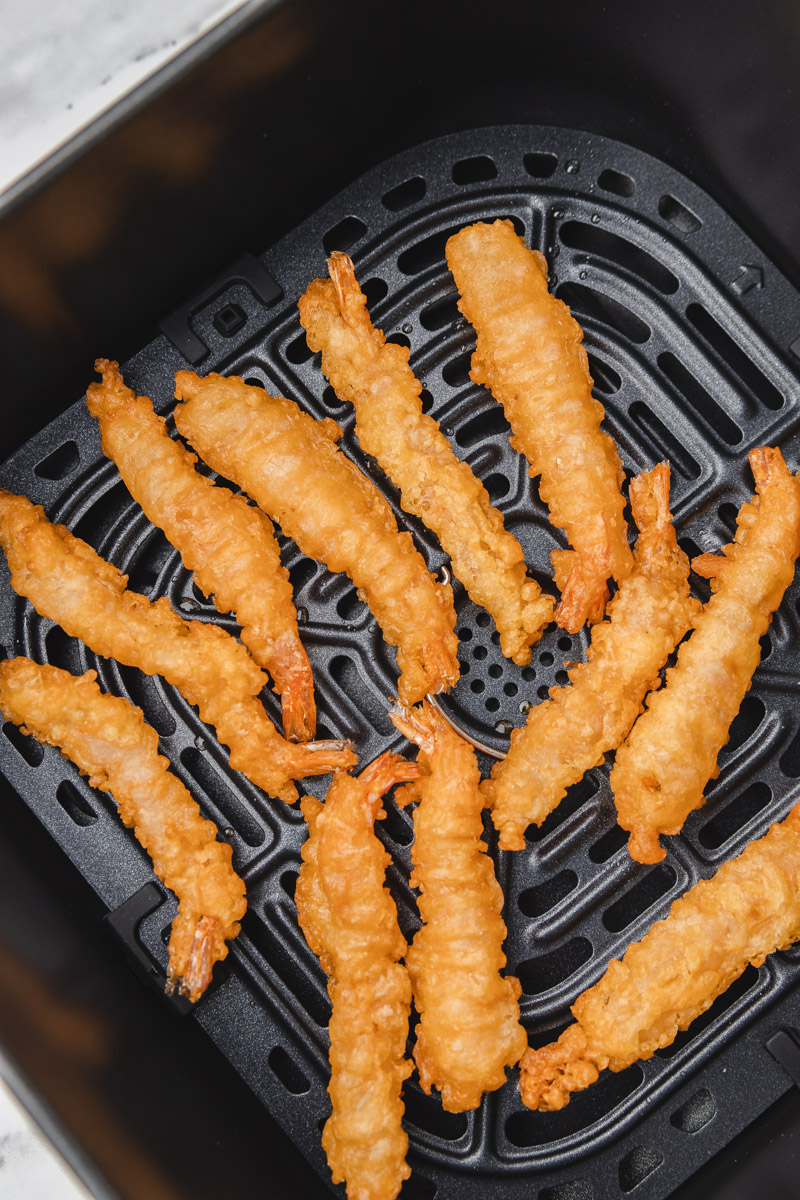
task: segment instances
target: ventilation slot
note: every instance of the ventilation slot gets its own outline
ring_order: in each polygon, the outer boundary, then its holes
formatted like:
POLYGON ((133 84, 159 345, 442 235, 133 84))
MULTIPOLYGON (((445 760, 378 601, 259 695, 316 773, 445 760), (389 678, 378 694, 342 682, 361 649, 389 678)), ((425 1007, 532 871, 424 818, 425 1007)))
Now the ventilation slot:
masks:
POLYGON ((674 886, 676 879, 675 871, 669 866, 659 866, 651 870, 617 901, 606 910, 602 918, 605 928, 614 933, 620 932, 626 928, 651 907, 674 886))
POLYGON ((457 295, 448 295, 421 310, 420 322, 425 329, 431 332, 435 332, 451 325, 459 319, 458 299, 457 295))
POLYGON ((470 371, 472 354, 471 350, 448 362, 442 369, 442 378, 450 387, 463 387, 470 382, 470 371))
POLYGON ((663 1059, 669 1060, 680 1052, 700 1033, 708 1027, 754 987, 758 979, 758 970, 750 964, 738 979, 702 1014, 684 1031, 679 1032, 674 1040, 669 1046, 656 1050, 656 1055, 663 1059))
POLYGON ((631 1192, 660 1167, 664 1160, 663 1155, 652 1147, 639 1146, 634 1148, 619 1164, 619 1182, 621 1191, 626 1194, 631 1192))
POLYGON ((645 403, 636 400, 629 408, 629 414, 642 431, 646 433, 660 456, 668 458, 674 470, 689 480, 696 480, 700 475, 702 468, 645 403))
POLYGON ((330 1018, 330 1005, 327 998, 326 979, 315 958, 312 963, 289 951, 266 924, 266 914, 257 914, 250 908, 242 920, 242 932, 253 944, 283 983, 297 1002, 320 1029, 327 1029, 330 1018))
POLYGON ((361 285, 361 289, 366 299, 367 305, 369 309, 378 304, 385 298, 388 293, 388 286, 384 280, 378 277, 374 277, 361 285))
POLYGON ((403 1092, 403 1099, 405 1106, 405 1119, 417 1128, 444 1140, 451 1141, 460 1140, 467 1132, 469 1125, 468 1117, 463 1113, 453 1113, 445 1112, 438 1097, 425 1095, 417 1086, 407 1084, 403 1092))
POLYGON ((411 343, 409 338, 404 332, 396 332, 385 337, 386 342, 410 349, 411 343))
POLYGON ((701 227, 702 221, 686 206, 670 194, 665 194, 659 199, 658 210, 662 218, 670 223, 681 232, 687 234, 695 232, 701 227))
MULTIPOLYGON (((507 1119, 505 1128, 508 1139, 513 1145, 523 1148, 547 1145, 585 1130, 619 1105, 640 1086, 644 1078, 642 1069, 637 1063, 624 1071, 617 1073, 605 1071, 589 1089, 574 1093, 565 1109, 554 1112, 516 1112, 507 1119)), ((589 1190, 589 1183, 562 1184, 557 1188, 542 1189, 536 1200, 542 1200, 545 1191, 561 1200, 561 1189, 579 1186, 589 1190)), ((590 1190, 572 1194, 582 1200, 592 1194, 590 1190)), ((570 1192, 564 1192, 564 1196, 570 1196, 570 1192)))
POLYGON ((382 198, 383 205, 392 212, 397 212, 423 199, 426 193, 426 182, 422 177, 416 176, 403 182, 384 194, 382 198))
POLYGON ((800 777, 800 730, 799 728, 779 762, 779 766, 783 774, 789 778, 796 778, 800 777))
POLYGON ((616 393, 622 385, 622 380, 618 373, 609 365, 592 354, 588 355, 590 372, 594 385, 594 389, 608 395, 616 393))
POLYGON ((528 995, 540 995, 559 985, 569 978, 585 964, 592 957, 593 949, 590 941, 583 937, 576 937, 564 945, 544 955, 521 962, 516 972, 524 992, 528 995))
POLYGON ((664 352, 658 356, 658 365, 666 376, 680 392, 697 414, 702 417, 714 432, 729 445, 737 445, 742 439, 742 432, 738 427, 713 399, 692 373, 670 352, 664 352))
POLYGON ((510 493, 510 483, 506 476, 496 473, 490 475, 484 480, 484 484, 493 505, 510 493))
POLYGON ((97 815, 89 802, 81 793, 75 785, 66 779, 60 783, 56 791, 56 798, 69 817, 79 826, 86 827, 94 824, 97 819, 97 815))
POLYGON ((366 610, 366 605, 358 596, 356 588, 350 588, 344 594, 336 603, 336 610, 338 614, 344 621, 353 623, 359 620, 364 614, 366 610))
POLYGON ((196 749, 190 747, 181 752, 181 762, 223 815, 228 825, 232 827, 251 848, 263 845, 266 836, 264 830, 228 788, 220 775, 202 753, 196 749))
POLYGON ((174 715, 164 706, 156 680, 133 667, 119 665, 118 668, 127 697, 139 708, 143 711, 146 721, 153 726, 161 737, 170 737, 176 732, 176 721, 174 715))
POLYGON ((731 838, 770 803, 772 796, 770 788, 762 782, 755 782, 704 825, 700 831, 698 838, 701 845, 707 849, 718 849, 731 838))
POLYGON ((671 1115, 670 1122, 674 1127, 687 1134, 693 1134, 698 1132, 710 1122, 716 1114, 716 1106, 713 1096, 707 1089, 703 1088, 696 1093, 671 1115))
POLYGON ((554 174, 558 161, 557 156, 550 153, 540 153, 532 152, 524 155, 523 162, 525 169, 531 177, 539 179, 548 178, 554 174))
POLYGON ((592 318, 614 330, 624 338, 637 344, 643 344, 650 338, 650 329, 641 319, 633 314, 629 309, 605 294, 578 283, 566 283, 557 289, 556 295, 570 307, 585 317, 592 318))
POLYGON ((302 557, 289 568, 289 577, 295 597, 315 576, 318 570, 318 564, 309 558, 302 557))
POLYGON ((64 479, 76 469, 80 461, 80 455, 76 442, 69 440, 37 464, 34 468, 34 472, 38 477, 54 481, 64 479))
POLYGON ((561 226, 559 233, 562 243, 568 247, 596 255, 634 273, 664 294, 672 295, 678 290, 679 282, 675 275, 648 253, 631 242, 613 233, 576 221, 570 221, 561 226))
POLYGON ((438 1190, 436 1183, 428 1178, 421 1176, 415 1168, 410 1178, 406 1179, 402 1186, 402 1200, 434 1200, 438 1190))
POLYGON ((590 847, 588 854, 590 861, 599 864, 606 862, 627 844, 629 837, 629 832, 614 824, 609 831, 590 847))
POLYGON ((297 882, 299 875, 296 870, 285 870, 280 877, 280 884, 284 891, 291 900, 294 901, 297 882))
POLYGON ((362 714, 368 723, 384 736, 390 735, 395 731, 386 714, 385 704, 373 693, 359 672, 353 660, 346 655, 338 655, 331 660, 330 669, 331 676, 352 703, 362 714))
POLYGON ((267 1060, 270 1068, 286 1089, 295 1096, 307 1093, 310 1089, 310 1083, 304 1074, 283 1047, 277 1045, 270 1053, 267 1060))
POLYGON ((148 596, 168 561, 176 556, 176 552, 160 529, 154 529, 140 543, 133 562, 128 569, 128 589, 148 596))
POLYGON ((491 437, 506 435, 510 432, 510 426, 504 415, 502 408, 498 405, 493 405, 460 426, 457 431, 455 437, 456 442, 460 447, 467 449, 491 437))
POLYGON ((414 838, 412 822, 399 810, 397 806, 390 803, 384 803, 385 816, 380 822, 378 827, 381 832, 386 835, 397 845, 403 847, 410 845, 414 838))
POLYGON ((700 304, 692 304, 687 307, 686 314, 691 323, 762 404, 767 408, 774 411, 780 409, 784 402, 784 396, 764 375, 745 353, 721 327, 713 317, 700 304))
POLYGON ((487 156, 476 156, 458 161, 453 167, 452 172, 453 181, 459 185, 463 185, 491 180, 497 177, 497 168, 493 160, 487 156))
MULTIPOLYGON (((449 238, 460 230, 461 226, 456 225, 433 234, 411 246, 397 257, 397 266, 404 275, 415 275, 436 265, 445 266, 445 247, 449 238)), ((518 235, 524 236, 525 228, 520 218, 515 215, 486 213, 483 218, 484 221, 506 219, 511 221, 518 235)))
POLYGON ((287 360, 294 365, 299 365, 307 361, 313 357, 313 353, 308 345, 304 331, 286 345, 284 352, 287 360))
POLYGON ((634 194, 635 186, 634 180, 628 175, 609 168, 602 172, 598 178, 598 184, 603 189, 621 197, 629 198, 634 194))
POLYGON ((38 767, 43 758, 44 752, 42 746, 32 737, 22 733, 21 728, 9 722, 3 725, 3 732, 6 738, 28 764, 32 767, 38 767))
MULTIPOLYGON (((544 841, 562 824, 577 811, 584 806, 587 802, 598 790, 598 784, 591 776, 587 775, 578 783, 568 789, 566 795, 555 810, 549 814, 540 826, 532 825, 527 828, 525 835, 526 840, 530 843, 535 843, 544 841)), ((549 689, 544 684, 546 694, 549 689)))
POLYGON ((730 755, 744 745, 759 727, 764 719, 766 710, 764 704, 757 696, 749 695, 745 699, 738 713, 731 726, 729 740, 721 753, 730 755))
POLYGON ((337 251, 346 252, 367 232, 367 227, 361 220, 354 216, 347 216, 323 236, 323 245, 327 254, 337 251))
POLYGON ((63 631, 59 625, 53 625, 46 635, 45 643, 47 662, 52 665, 67 671, 73 675, 81 675, 84 669, 81 659, 81 654, 78 642, 63 631))
POLYGON ((135 504, 124 484, 120 480, 105 491, 95 496, 92 506, 71 528, 73 535, 87 542, 94 547, 102 544, 107 534, 123 514, 129 512, 135 504))
POLYGON ((539 917, 553 908, 574 890, 578 882, 578 875, 573 871, 566 869, 552 878, 534 887, 526 889, 520 894, 518 902, 520 910, 526 917, 539 917))

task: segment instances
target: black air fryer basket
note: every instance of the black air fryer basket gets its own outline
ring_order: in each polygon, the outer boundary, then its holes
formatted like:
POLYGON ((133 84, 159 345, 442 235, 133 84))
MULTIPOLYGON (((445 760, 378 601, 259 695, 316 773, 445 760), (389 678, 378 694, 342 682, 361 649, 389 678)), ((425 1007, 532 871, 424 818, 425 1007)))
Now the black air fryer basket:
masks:
MULTIPOLYGON (((0 470, 0 486, 25 493, 126 572, 133 590, 168 598, 180 613, 237 630, 197 588, 163 535, 148 523, 107 461, 81 395, 95 354, 119 356, 127 382, 168 414, 176 369, 235 373, 344 426, 343 449, 371 475, 436 572, 448 569, 435 537, 400 511, 396 490, 358 447, 351 415, 328 386, 299 326, 295 302, 333 249, 351 253, 376 325, 410 350, 426 408, 481 478, 544 584, 558 540, 496 402, 468 379, 475 334, 459 314, 443 251, 447 236, 469 222, 506 217, 548 260, 551 287, 582 323, 594 381, 628 477, 668 457, 677 535, 689 555, 715 550, 732 536, 737 508, 753 492, 747 450, 776 443, 798 468, 800 306, 784 216, 774 221, 776 182, 751 214, 753 147, 738 198, 694 146, 709 118, 696 80, 683 64, 687 131, 676 144, 673 113, 655 117, 626 94, 637 71, 653 105, 662 64, 645 35, 676 55, 682 43, 652 16, 587 17, 582 34, 549 13, 548 32, 586 45, 572 66, 543 65, 543 80, 509 38, 515 20, 530 33, 530 16, 502 7, 481 46, 476 11, 444 14, 408 14, 425 47, 353 4, 351 42, 322 5, 267 5, 257 23, 169 88, 17 205, 0 228, 0 255, 21 261, 19 322, 5 355, 20 401, 6 397, 11 456, 0 470), (92 181, 107 176, 107 231, 70 258, 29 235, 66 203, 79 229, 90 226, 92 181), (485 62, 483 81, 454 105, 455 64, 437 61, 457 41, 463 69, 485 62), (298 155, 296 180, 271 178, 262 213, 251 196, 270 159, 283 167, 298 155), (392 43, 384 69, 388 128, 375 128, 380 38, 392 43), (618 56, 616 84, 596 72, 593 55, 605 46, 618 56), (352 124, 334 144, 333 97, 352 124), (191 166, 169 181, 160 172, 184 153, 191 166), (402 88, 407 70, 431 109, 402 88), (168 153, 156 146, 161 125, 172 134, 168 153)), ((196 713, 167 685, 89 653, 12 593, 0 565, 0 646, 74 671, 95 670, 103 687, 141 706, 178 774, 230 843, 250 901, 242 932, 197 1007, 162 997, 168 930, 176 908, 113 809, 55 750, 42 748, 6 723, 0 734, 4 791, 0 921, 0 1032, 12 1081, 63 1150, 103 1198, 326 1195, 330 1186, 319 1134, 328 1112, 326 980, 297 927, 293 896, 305 828, 298 810, 266 799, 235 771, 196 713)), ((559 1114, 528 1113, 519 1102, 516 1073, 473 1114, 448 1114, 411 1079, 404 1092, 412 1174, 403 1197, 545 1197, 550 1200, 707 1194, 750 1196, 755 1175, 792 1194, 786 1167, 799 1121, 793 1083, 800 1078, 800 959, 796 948, 746 972, 689 1030, 648 1062, 603 1077, 559 1114)), ((495 854, 506 897, 509 969, 523 982, 522 1013, 532 1045, 554 1040, 569 1021, 569 1005, 694 882, 711 874, 800 800, 798 585, 793 585, 775 619, 707 800, 654 868, 632 863, 615 820, 606 767, 591 771, 517 854, 495 854)), ((402 743, 385 715, 396 663, 355 589, 281 540, 317 685, 321 736, 352 738, 361 764, 402 743)), ((492 621, 455 585, 462 678, 440 707, 478 747, 485 774, 511 732, 585 650, 587 637, 549 628, 525 669, 503 659, 492 621)), ((394 859, 388 876, 407 938, 419 924, 409 879, 411 817, 391 802, 377 831, 394 859)), ((778 105, 788 12, 774 15, 749 52, 774 55, 774 91, 758 111, 778 105)), ((711 30, 695 15, 693 56, 710 52, 711 30)), ((755 37, 746 5, 729 16, 741 35, 755 37)), ((303 789, 322 797, 328 780, 308 780, 303 789)))

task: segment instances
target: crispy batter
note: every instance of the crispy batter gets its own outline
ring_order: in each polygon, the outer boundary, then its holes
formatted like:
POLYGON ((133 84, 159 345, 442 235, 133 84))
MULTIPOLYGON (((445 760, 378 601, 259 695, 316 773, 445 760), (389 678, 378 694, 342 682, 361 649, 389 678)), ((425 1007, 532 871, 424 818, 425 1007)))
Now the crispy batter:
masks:
POLYGON ((760 641, 794 574, 796 557, 800 551, 800 482, 789 472, 779 450, 764 447, 749 452, 758 494, 740 510, 735 541, 724 549, 724 556, 704 555, 692 563, 694 569, 713 580, 714 594, 696 619, 692 636, 680 648, 675 667, 667 671, 665 687, 649 698, 646 712, 637 720, 626 743, 619 749, 611 778, 620 826, 631 831, 629 850, 635 860, 650 863, 660 861, 665 853, 659 842, 659 834, 678 834, 689 812, 704 804, 703 787, 718 773, 717 760, 760 658, 760 641))
POLYGON ((13 589, 30 600, 40 614, 57 622, 70 635, 80 638, 96 653, 166 679, 199 711, 201 719, 216 728, 220 741, 229 747, 231 764, 268 793, 290 802, 298 793, 290 780, 352 766, 356 756, 340 742, 288 743, 277 733, 257 697, 267 681, 242 645, 218 626, 180 619, 164 597, 153 603, 145 596, 126 590, 127 577, 64 527, 49 523, 42 508, 19 496, 0 491, 0 542, 8 558, 13 589))
POLYGON ((422 412, 421 386, 409 366, 409 349, 387 342, 382 332, 373 326, 349 256, 336 251, 328 261, 331 279, 313 281, 299 303, 300 318, 311 350, 322 351, 322 368, 341 400, 355 405, 356 430, 362 449, 375 458, 400 490, 403 510, 415 515, 436 534, 457 576, 474 602, 486 608, 496 622, 503 654, 521 664, 530 662, 531 647, 552 619, 554 600, 542 594, 538 582, 527 577, 522 548, 514 536, 505 529, 502 515, 490 503, 488 494, 467 463, 458 459, 433 418, 422 412))
POLYGON ((374 486, 335 445, 342 431, 332 420, 317 421, 288 399, 270 397, 263 389, 246 385, 242 379, 211 374, 204 379, 183 370, 176 375, 176 396, 189 402, 176 409, 175 420, 180 431, 212 467, 241 486, 307 555, 325 563, 331 571, 345 571, 364 596, 388 643, 397 647, 401 696, 410 703, 452 685, 458 677, 457 641, 451 587, 434 581, 408 532, 400 533, 390 507, 374 486))
POLYGON ((668 917, 654 925, 641 941, 629 947, 621 961, 612 960, 603 978, 579 997, 571 1010, 576 1020, 556 1042, 537 1050, 529 1049, 522 1060, 521 1091, 523 1102, 533 1109, 559 1109, 568 1103, 570 1093, 588 1087, 605 1067, 618 1071, 666 1046, 732 984, 749 963, 759 967, 769 953, 786 948, 800 938, 800 814, 796 808, 782 824, 773 825, 766 835, 748 846, 740 856, 721 866, 712 879, 698 883, 673 904, 668 917))
POLYGON ((556 550, 552 556, 556 582, 563 596, 554 616, 559 626, 576 633, 586 621, 600 619, 608 596, 607 580, 611 575, 620 584, 632 567, 620 487, 624 473, 612 438, 599 429, 605 410, 591 395, 592 383, 580 328, 567 307, 548 292, 546 263, 542 255, 527 248, 508 220, 470 225, 448 240, 446 255, 461 296, 459 307, 477 331, 477 347, 472 359, 472 379, 487 386, 503 405, 513 432, 512 444, 529 460, 531 476, 541 475, 540 494, 549 508, 552 523, 565 531, 574 550, 556 550))
POLYGON ((113 794, 121 818, 151 857, 156 874, 179 900, 179 912, 172 926, 169 948, 168 992, 176 987, 195 1002, 210 982, 213 965, 227 956, 227 941, 235 937, 246 909, 245 886, 231 866, 231 846, 216 840, 216 826, 204 817, 184 785, 168 771, 169 761, 158 753, 158 734, 144 722, 142 712, 127 701, 101 693, 93 670, 78 678, 54 666, 40 666, 28 659, 20 658, 0 662, 0 709, 5 717, 45 744, 56 746, 89 777, 92 786, 113 794))
POLYGON ((322 1137, 334 1183, 346 1181, 348 1200, 393 1200, 410 1171, 405 1161, 408 1139, 401 1125, 404 1107, 399 1093, 412 1068, 405 1055, 412 992, 406 968, 398 961, 408 949, 397 922, 396 907, 384 882, 389 857, 374 833, 374 819, 382 817, 381 798, 394 784, 417 777, 418 766, 389 751, 376 760, 357 778, 337 773, 324 805, 310 797, 301 802, 310 835, 302 851, 303 863, 295 890, 299 921, 308 943, 330 977, 328 988, 332 1004, 329 1091, 333 1110, 322 1137))
POLYGON ((483 839, 482 801, 478 786, 480 775, 473 750, 427 702, 420 710, 399 709, 389 714, 396 727, 420 748, 419 761, 426 774, 403 790, 401 802, 415 801, 412 885, 420 890, 418 905, 423 922, 406 957, 419 1019, 414 1054, 423 1090, 440 1089, 444 1110, 457 1112, 477 1108, 484 1092, 496 1090, 505 1082, 506 1068, 516 1064, 526 1047, 526 1032, 519 1022, 519 980, 499 974, 507 960, 502 948, 507 931, 502 917, 503 895, 483 839))
POLYGON ((125 385, 116 362, 98 359, 94 365, 103 382, 91 384, 86 394, 89 411, 98 419, 104 453, 114 462, 131 494, 151 521, 162 529, 206 594, 212 596, 219 612, 234 612, 242 628, 241 636, 258 664, 268 670, 282 699, 284 732, 289 739, 304 741, 314 736, 316 716, 311 668, 299 635, 288 571, 282 566, 272 524, 263 512, 194 470, 195 457, 168 435, 164 419, 156 414, 148 397, 138 397, 125 385))
POLYGON ((512 732, 509 753, 481 786, 504 850, 524 848, 524 830, 530 823, 541 824, 575 782, 622 742, 641 710, 645 694, 659 684, 658 674, 700 607, 688 592, 689 561, 677 544, 669 507, 669 465, 663 463, 630 482, 630 498, 639 534, 632 573, 626 577, 607 609, 606 619, 594 627, 586 662, 570 670, 570 686, 552 688, 549 699, 531 710, 526 727, 512 732))

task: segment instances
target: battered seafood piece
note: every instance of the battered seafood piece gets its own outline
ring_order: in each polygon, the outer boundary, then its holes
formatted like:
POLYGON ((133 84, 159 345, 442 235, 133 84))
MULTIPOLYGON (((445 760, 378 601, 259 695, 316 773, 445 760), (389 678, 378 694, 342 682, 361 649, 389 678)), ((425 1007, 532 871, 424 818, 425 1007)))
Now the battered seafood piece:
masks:
POLYGON ((247 385, 241 378, 212 375, 202 378, 184 370, 176 374, 176 397, 189 402, 176 409, 175 418, 179 430, 213 468, 242 487, 306 554, 325 563, 332 572, 344 571, 363 594, 388 643, 397 647, 400 696, 409 703, 453 685, 459 674, 452 589, 432 579, 408 532, 400 533, 390 507, 377 490, 335 445, 342 432, 333 420, 317 421, 288 399, 270 397, 262 388, 247 385))
POLYGON ((565 791, 623 741, 641 710, 644 696, 659 683, 659 673, 701 606, 689 594, 689 561, 677 544, 669 507, 670 466, 665 462, 630 482, 630 501, 639 533, 632 569, 607 608, 606 619, 593 628, 586 662, 570 670, 570 686, 551 688, 550 699, 531 709, 526 727, 512 732, 510 750, 481 787, 500 837, 501 849, 523 849, 525 828, 531 823, 539 825, 564 797, 565 791))
POLYGON ((766 835, 751 844, 736 858, 722 865, 710 880, 699 882, 673 904, 668 916, 651 928, 641 941, 630 946, 620 961, 612 960, 603 978, 580 996, 571 1009, 576 1021, 555 1042, 540 1049, 528 1049, 521 1062, 521 1099, 530 1109, 557 1110, 568 1104, 570 1093, 588 1087, 605 1068, 618 1072, 669 1044, 715 1001, 749 965, 760 966, 772 951, 787 948, 800 938, 800 812, 796 806, 783 823, 773 825, 766 835))
POLYGON ((519 1022, 520 984, 516 978, 499 974, 507 960, 502 948, 507 929, 502 918, 503 895, 483 839, 482 801, 478 786, 480 775, 473 750, 427 702, 420 710, 398 709, 389 715, 399 731, 420 747, 419 762, 425 773, 398 796, 400 804, 415 801, 412 885, 420 890, 418 904, 423 923, 405 957, 419 1014, 414 1055, 423 1089, 439 1088, 445 1111, 457 1112, 477 1108, 484 1092, 496 1090, 505 1083, 506 1067, 516 1065, 527 1045, 526 1032, 519 1022))
POLYGON ((89 411, 98 419, 104 453, 115 463, 131 495, 138 502, 151 522, 161 528, 205 593, 212 596, 219 612, 233 612, 242 628, 241 636, 257 663, 268 671, 282 700, 284 732, 289 740, 304 741, 314 736, 316 715, 311 668, 299 635, 288 571, 282 566, 272 524, 262 512, 193 469, 196 458, 168 435, 164 419, 156 414, 148 397, 138 397, 125 385, 117 363, 98 358, 94 367, 102 376, 102 383, 91 384, 86 394, 89 411))
POLYGON ((357 778, 342 774, 335 776, 324 805, 310 796, 301 803, 310 829, 295 893, 299 920, 309 945, 330 978, 328 988, 332 1004, 329 1090, 333 1110, 321 1137, 335 1185, 345 1180, 349 1200, 394 1200, 410 1171, 405 1161, 408 1139, 400 1124, 404 1110, 400 1089, 413 1068, 405 1055, 412 992, 406 968, 398 961, 408 949, 397 923, 396 907, 384 882, 389 857, 374 833, 374 819, 382 817, 381 798, 394 784, 416 778, 418 766, 389 751, 378 758, 357 778))
POLYGON ((472 380, 488 387, 504 408, 513 432, 512 445, 528 459, 531 476, 540 475, 540 495, 549 508, 552 523, 565 531, 574 550, 558 550, 551 554, 556 582, 563 595, 555 615, 556 622, 571 633, 602 616, 608 595, 607 580, 611 576, 620 584, 632 566, 620 486, 624 476, 613 439, 599 429, 605 411, 591 393, 592 383, 580 328, 565 305, 548 293, 546 260, 540 253, 529 250, 508 220, 470 225, 449 239, 446 249, 448 263, 461 296, 459 308, 476 329, 477 347, 472 359, 472 380))
POLYGON ((204 817, 184 785, 168 771, 169 761, 158 753, 158 734, 146 724, 140 710, 125 700, 101 693, 93 670, 78 678, 54 666, 40 666, 25 657, 0 662, 0 712, 44 744, 57 746, 100 791, 112 793, 122 820, 149 854, 158 877, 179 899, 179 911, 171 927, 167 992, 175 988, 195 1002, 209 984, 214 964, 227 956, 227 941, 237 936, 246 907, 245 886, 231 866, 231 846, 216 840, 216 826, 204 817))
POLYGON ((343 742, 288 743, 277 733, 257 697, 267 681, 244 647, 218 626, 180 619, 164 597, 155 602, 126 589, 126 577, 63 526, 50 524, 42 509, 23 497, 0 491, 0 542, 8 560, 13 590, 28 598, 41 615, 57 622, 68 634, 84 641, 96 653, 153 675, 161 675, 198 709, 202 720, 216 729, 221 742, 229 747, 231 765, 270 794, 290 802, 298 796, 292 780, 352 766, 357 758, 343 742))
POLYGON ((703 789, 718 773, 717 756, 729 737, 729 729, 747 691, 761 655, 760 642, 794 575, 795 561, 800 550, 800 481, 790 473, 779 450, 766 447, 751 450, 749 458, 758 494, 739 511, 735 541, 724 548, 722 556, 706 554, 692 561, 694 571, 712 580, 714 594, 695 621, 691 638, 680 646, 675 667, 667 671, 665 687, 649 698, 646 712, 637 721, 624 745, 619 749, 610 779, 621 827, 630 830, 629 852, 638 862, 655 863, 666 854, 659 842, 659 834, 678 834, 688 814, 704 803, 703 789))
POLYGON ((376 459, 401 492, 402 508, 420 519, 439 539, 443 550, 450 556, 454 572, 474 602, 486 608, 496 622, 503 654, 522 665, 530 661, 532 645, 552 618, 554 603, 527 574, 521 545, 505 528, 502 516, 490 503, 488 493, 466 462, 458 460, 434 419, 422 412, 421 386, 409 366, 409 350, 386 341, 382 332, 373 326, 349 256, 336 251, 328 261, 330 280, 315 279, 298 304, 310 349, 322 352, 322 367, 340 399, 355 406, 357 435, 364 451, 376 459))

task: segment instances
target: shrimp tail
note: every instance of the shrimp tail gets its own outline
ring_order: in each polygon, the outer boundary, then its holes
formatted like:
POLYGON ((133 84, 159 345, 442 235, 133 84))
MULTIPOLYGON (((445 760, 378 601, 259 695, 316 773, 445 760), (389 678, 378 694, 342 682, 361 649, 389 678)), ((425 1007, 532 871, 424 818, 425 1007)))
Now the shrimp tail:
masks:
POLYGON ((366 806, 373 819, 384 794, 397 783, 409 783, 421 776, 422 770, 417 763, 391 751, 387 751, 368 765, 358 778, 366 788, 365 800, 366 806))

